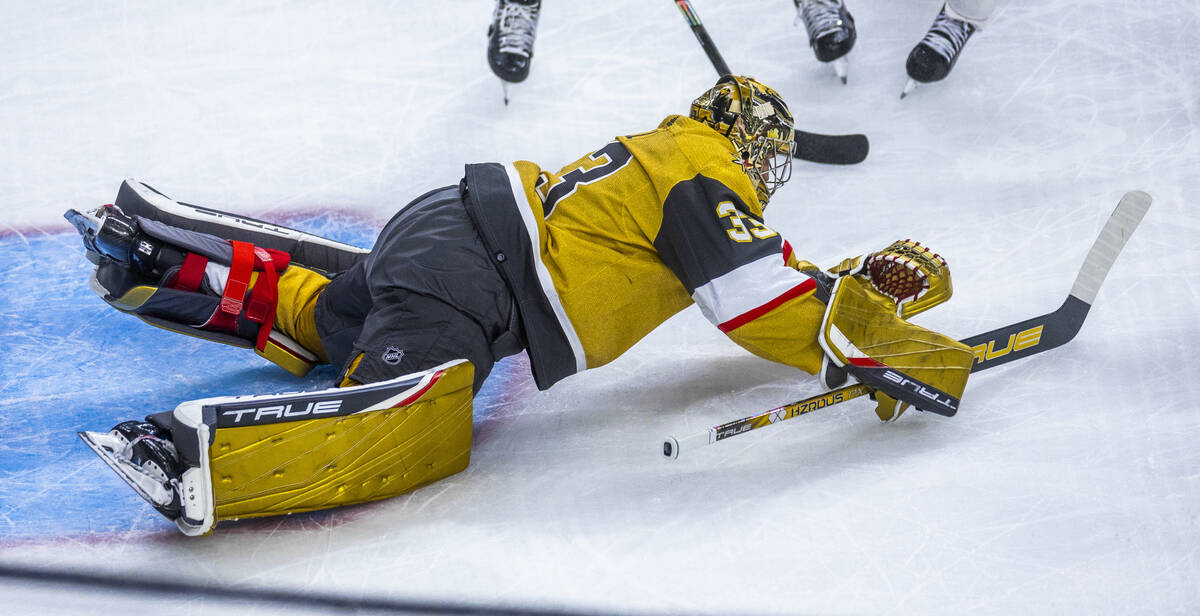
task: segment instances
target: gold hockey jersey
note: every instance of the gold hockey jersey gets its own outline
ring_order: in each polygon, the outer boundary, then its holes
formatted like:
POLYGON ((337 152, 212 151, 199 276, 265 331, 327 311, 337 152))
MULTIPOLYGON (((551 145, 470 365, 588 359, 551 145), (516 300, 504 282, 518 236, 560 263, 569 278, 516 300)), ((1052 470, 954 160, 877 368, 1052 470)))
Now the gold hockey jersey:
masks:
MULTIPOLYGON (((823 356, 816 337, 825 304, 814 297, 817 282, 796 270, 798 264, 786 242, 763 222, 763 209, 731 143, 709 127, 683 116, 670 116, 654 131, 621 137, 555 172, 524 160, 503 166, 522 225, 506 231, 493 206, 473 206, 486 242, 517 255, 515 236, 527 243, 525 275, 504 272, 515 286, 529 338, 529 351, 538 385, 544 389, 563 376, 610 362, 675 313, 696 302, 705 317, 738 344, 759 356, 816 374, 823 356)), ((469 165, 466 184, 484 184, 478 178, 469 165)))

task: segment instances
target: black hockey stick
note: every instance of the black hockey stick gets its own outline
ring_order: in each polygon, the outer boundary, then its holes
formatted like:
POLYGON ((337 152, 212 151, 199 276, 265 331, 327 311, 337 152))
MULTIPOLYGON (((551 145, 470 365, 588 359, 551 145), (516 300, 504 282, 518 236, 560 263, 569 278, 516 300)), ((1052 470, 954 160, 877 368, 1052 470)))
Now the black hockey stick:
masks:
POLYGON ((869 142, 866 136, 862 134, 828 135, 795 130, 795 145, 793 156, 807 161, 826 164, 841 165, 859 164, 869 155, 869 142))
MULTIPOLYGON (((1151 204, 1151 197, 1142 191, 1129 191, 1123 197, 1108 219, 1085 259, 1066 299, 1056 311, 960 340, 974 351, 975 359, 971 372, 973 373, 1055 348, 1073 339, 1080 329, 1107 274, 1129 237, 1135 230, 1151 204)), ((669 459, 678 459, 681 446, 694 447, 712 444, 724 439, 847 401, 870 393, 870 387, 856 383, 758 414, 722 424, 683 438, 669 437, 664 440, 662 454, 669 459)))
MULTIPOLYGON (((869 154, 869 141, 864 134, 827 135, 796 130, 793 156, 811 162, 844 165, 861 163, 869 154)), ((688 0, 674 0, 709 59, 720 76, 730 75, 732 72, 720 53, 688 0)))

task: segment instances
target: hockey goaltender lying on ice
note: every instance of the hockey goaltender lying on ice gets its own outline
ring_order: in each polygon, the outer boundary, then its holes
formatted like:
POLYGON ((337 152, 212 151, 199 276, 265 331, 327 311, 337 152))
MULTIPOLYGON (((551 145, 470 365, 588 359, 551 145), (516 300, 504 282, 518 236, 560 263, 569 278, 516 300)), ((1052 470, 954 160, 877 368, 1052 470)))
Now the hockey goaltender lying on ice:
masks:
POLYGON ((458 185, 432 190, 406 205, 387 223, 370 251, 268 223, 174 200, 133 179, 122 184, 114 203, 92 212, 67 211, 95 267, 90 286, 111 306, 161 328, 249 349, 301 377, 319 362, 340 367, 336 387, 304 393, 221 397, 183 402, 173 410, 121 423, 108 432, 82 432, 81 438, 142 497, 189 535, 208 534, 218 521, 316 510, 395 496, 461 471, 470 461, 473 397, 497 360, 524 350, 539 389, 617 357, 661 323, 692 303, 733 341, 759 356, 807 371, 833 389, 853 377, 874 395, 879 418, 893 421, 908 407, 953 415, 977 356, 970 346, 906 320, 949 299, 953 288, 945 261, 916 242, 902 241, 824 270, 796 258, 789 244, 763 222, 763 207, 790 175, 793 121, 777 92, 750 78, 729 76, 695 99, 687 116, 668 116, 656 130, 619 138, 555 172, 529 162, 470 164, 458 185))

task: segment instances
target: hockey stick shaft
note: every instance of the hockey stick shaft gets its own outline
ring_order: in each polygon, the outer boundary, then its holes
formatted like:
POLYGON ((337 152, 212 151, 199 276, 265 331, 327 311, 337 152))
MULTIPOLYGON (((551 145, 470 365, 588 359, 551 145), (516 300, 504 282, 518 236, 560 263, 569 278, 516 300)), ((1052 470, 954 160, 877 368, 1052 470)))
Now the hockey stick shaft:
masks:
MULTIPOLYGON (((861 163, 869 153, 869 142, 864 134, 827 135, 796 130, 792 156, 811 162, 842 165, 861 163)), ((689 0, 675 0, 675 2, 716 71, 722 77, 733 74, 730 68, 723 58, 691 4, 689 0)))
MULTIPOLYGON (((1067 298, 1059 309, 1049 313, 963 339, 963 343, 972 348, 975 358, 971 371, 973 373, 1060 346, 1073 339, 1081 327, 1104 279, 1126 242, 1148 210, 1152 201, 1149 195, 1140 191, 1129 191, 1123 197, 1107 221, 1084 261, 1067 298)), ((672 459, 678 458, 681 449, 707 445, 862 396, 871 392, 868 387, 857 383, 836 389, 752 416, 725 423, 683 438, 669 437, 663 441, 663 456, 672 459)))
POLYGON ((706 29, 688 0, 676 0, 676 5, 684 16, 701 46, 720 76, 733 74, 713 42, 706 29))
POLYGON ((861 384, 855 384, 833 390, 754 415, 722 424, 683 438, 667 437, 663 443, 663 456, 676 460, 681 449, 690 449, 700 446, 712 444, 718 441, 764 427, 869 394, 871 389, 861 384))

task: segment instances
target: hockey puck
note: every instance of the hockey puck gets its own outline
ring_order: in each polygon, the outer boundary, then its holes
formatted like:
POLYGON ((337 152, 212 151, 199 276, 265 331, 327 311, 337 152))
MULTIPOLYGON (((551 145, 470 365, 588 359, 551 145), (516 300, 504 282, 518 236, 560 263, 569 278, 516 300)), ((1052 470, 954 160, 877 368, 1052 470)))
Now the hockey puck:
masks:
POLYGON ((679 443, 675 437, 667 437, 664 441, 662 447, 662 452, 665 457, 673 460, 678 458, 679 452, 679 443))

